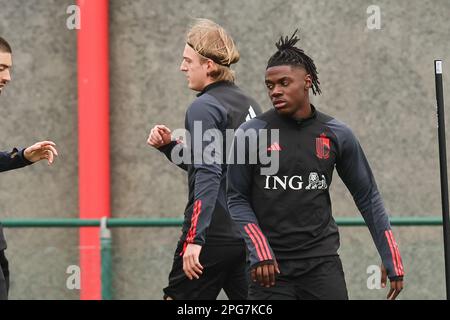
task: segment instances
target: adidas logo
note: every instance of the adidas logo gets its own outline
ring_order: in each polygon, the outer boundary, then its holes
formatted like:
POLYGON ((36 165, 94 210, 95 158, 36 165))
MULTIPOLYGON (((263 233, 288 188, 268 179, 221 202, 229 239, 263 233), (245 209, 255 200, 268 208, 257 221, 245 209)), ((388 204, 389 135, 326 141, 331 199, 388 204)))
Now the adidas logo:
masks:
POLYGON ((246 121, 248 121, 256 117, 256 114, 252 106, 250 104, 249 110, 248 108, 248 113, 249 113, 246 118, 246 121))
POLYGON ((276 142, 274 143, 266 150, 271 151, 281 151, 281 149, 280 145, 276 142))

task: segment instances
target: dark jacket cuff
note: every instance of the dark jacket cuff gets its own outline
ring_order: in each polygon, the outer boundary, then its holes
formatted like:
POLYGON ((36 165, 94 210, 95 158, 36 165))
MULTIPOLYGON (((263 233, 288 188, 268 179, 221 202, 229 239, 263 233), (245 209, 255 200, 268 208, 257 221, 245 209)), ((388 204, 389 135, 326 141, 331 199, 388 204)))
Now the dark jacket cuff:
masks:
POLYGON ((13 151, 14 153, 14 151, 18 153, 18 157, 19 155, 21 159, 25 165, 30 165, 34 163, 30 161, 25 158, 24 154, 25 148, 20 150, 19 152, 15 147, 13 151))

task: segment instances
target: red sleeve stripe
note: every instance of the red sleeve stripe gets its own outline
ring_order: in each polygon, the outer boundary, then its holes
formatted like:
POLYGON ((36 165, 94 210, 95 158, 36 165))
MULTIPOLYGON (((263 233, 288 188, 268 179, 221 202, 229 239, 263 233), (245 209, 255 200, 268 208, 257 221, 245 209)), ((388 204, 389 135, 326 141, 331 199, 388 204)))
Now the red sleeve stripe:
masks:
POLYGON ((259 234, 257 231, 258 228, 253 224, 251 224, 251 223, 247 225, 254 238, 255 238, 258 244, 258 246, 262 254, 262 257, 265 259, 263 260, 267 260, 271 259, 270 255, 265 249, 264 245, 265 237, 259 234))
POLYGON ((251 225, 254 229, 261 239, 263 243, 264 249, 267 255, 268 259, 272 259, 272 257, 270 251, 268 247, 267 241, 265 237, 262 233, 259 227, 255 224, 251 224, 251 225))
POLYGON ((201 200, 198 200, 194 202, 193 214, 191 218, 190 238, 188 242, 192 242, 196 234, 197 228, 198 219, 201 211, 201 204, 202 204, 201 200))
POLYGON ((247 226, 248 226, 253 235, 257 241, 259 245, 259 247, 262 253, 264 260, 268 260, 268 256, 266 251, 264 249, 263 245, 263 241, 259 235, 254 229, 252 224, 248 224, 247 226))
POLYGON ((390 249, 392 257, 396 275, 399 276, 403 276, 403 268, 400 255, 398 249, 398 247, 392 234, 392 230, 386 230, 385 233, 390 249))
POLYGON ((399 271, 396 258, 394 249, 392 245, 391 238, 390 240, 389 232, 387 231, 385 231, 385 235, 387 239, 391 253, 393 261, 395 272, 397 276, 399 275, 399 271))
POLYGON ((187 242, 185 241, 183 245, 183 248, 180 254, 180 256, 183 256, 186 250, 187 246, 187 242))
POLYGON ((400 275, 404 275, 404 270, 402 262, 402 259, 399 251, 398 246, 395 240, 392 230, 389 230, 389 232, 393 245, 394 249, 396 253, 397 261, 400 273, 400 275))
POLYGON ((198 200, 194 202, 193 211, 193 213, 191 217, 191 226, 186 237, 186 239, 184 243, 182 253, 181 251, 180 256, 183 256, 186 249, 188 243, 193 243, 194 238, 196 233, 196 229, 199 215, 201 210, 201 200, 198 200))
POLYGON ((197 228, 198 218, 200 214, 201 210, 201 204, 202 204, 201 200, 197 200, 194 204, 192 217, 191 218, 191 226, 186 240, 188 243, 192 243, 194 238, 196 234, 197 228))
POLYGON ((261 252, 259 245, 251 231, 248 225, 246 226, 244 226, 245 231, 246 231, 254 245, 256 249, 259 260, 261 261, 265 260, 262 255, 261 252))

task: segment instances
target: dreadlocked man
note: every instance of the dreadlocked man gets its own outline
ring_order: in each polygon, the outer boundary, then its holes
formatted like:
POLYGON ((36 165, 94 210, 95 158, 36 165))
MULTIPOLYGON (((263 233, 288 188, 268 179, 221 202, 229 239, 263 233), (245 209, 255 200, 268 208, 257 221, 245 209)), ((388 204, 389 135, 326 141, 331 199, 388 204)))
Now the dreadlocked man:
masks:
POLYGON ((267 176, 261 174, 262 163, 258 160, 256 164, 230 164, 228 168, 228 206, 232 217, 239 227, 246 241, 249 254, 252 283, 249 288, 249 299, 348 299, 343 269, 337 252, 340 245, 338 228, 332 216, 329 191, 334 167, 348 188, 369 229, 382 260, 382 284, 384 288, 388 275, 391 286, 387 299, 395 299, 402 289, 404 272, 401 257, 391 229, 389 219, 368 162, 358 141, 350 129, 343 123, 318 111, 309 101, 309 91, 320 95, 318 74, 313 60, 295 45, 299 40, 294 34, 291 38, 281 38, 276 45, 278 50, 268 61, 265 78, 268 93, 273 105, 273 109, 243 124, 236 133, 235 142, 246 137, 249 130, 278 129, 279 141, 271 141, 271 145, 263 148, 258 142, 259 152, 279 153, 279 169, 275 175, 267 176))

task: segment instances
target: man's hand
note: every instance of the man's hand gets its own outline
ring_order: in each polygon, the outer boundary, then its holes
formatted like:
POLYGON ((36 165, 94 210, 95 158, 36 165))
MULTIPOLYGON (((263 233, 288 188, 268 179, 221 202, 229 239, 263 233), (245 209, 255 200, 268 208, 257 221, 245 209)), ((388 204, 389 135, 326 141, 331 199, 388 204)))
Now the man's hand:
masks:
MULTIPOLYGON (((398 295, 399 295, 403 288, 403 280, 399 280, 395 281, 390 281, 390 290, 387 296, 388 301, 389 300, 395 300, 398 295)), ((387 276, 387 271, 384 265, 382 263, 381 265, 381 269, 382 273, 381 280, 381 284, 382 288, 386 288, 387 276)))
POLYGON ((280 274, 280 269, 279 271, 278 265, 276 261, 274 261, 269 263, 257 266, 257 267, 252 269, 251 272, 251 277, 253 282, 258 282, 261 286, 266 287, 270 287, 275 285, 275 273, 280 274))
POLYGON ((38 142, 24 150, 24 157, 29 161, 34 163, 44 159, 47 159, 49 166, 54 162, 54 157, 58 155, 56 148, 55 149, 56 144, 51 141, 42 141, 38 142))
POLYGON ((187 277, 191 280, 195 279, 199 279, 200 275, 202 274, 203 266, 199 263, 199 258, 202 246, 195 244, 188 244, 186 248, 185 252, 183 256, 183 269, 187 277))
POLYGON ((163 125, 156 125, 156 126, 152 128, 148 138, 147 143, 151 146, 156 147, 154 148, 159 148, 170 143, 171 141, 171 130, 165 126, 163 125))

